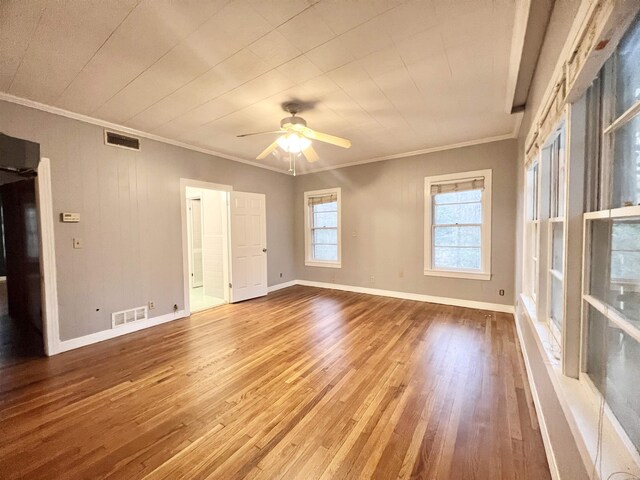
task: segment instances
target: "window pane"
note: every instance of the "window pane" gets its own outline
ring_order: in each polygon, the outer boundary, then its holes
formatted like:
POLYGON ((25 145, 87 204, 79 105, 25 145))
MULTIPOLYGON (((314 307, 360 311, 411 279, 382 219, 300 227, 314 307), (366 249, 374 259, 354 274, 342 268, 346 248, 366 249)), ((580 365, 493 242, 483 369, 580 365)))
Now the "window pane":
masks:
POLYGON ((636 448, 640 450, 640 369, 636 367, 640 362, 640 345, 635 340, 604 317, 598 310, 589 305, 588 314, 588 337, 587 372, 595 385, 604 395, 607 403, 636 448))
POLYGON ((473 203, 469 204, 436 205, 434 209, 435 211, 435 224, 478 224, 482 223, 481 203, 473 203))
POLYGON ((625 220, 614 220, 612 225, 611 260, 611 283, 610 287, 611 293, 610 304, 632 323, 640 329, 640 218, 625 220))
POLYGON ((434 203, 439 204, 457 203, 468 202, 480 202, 482 198, 482 190, 478 189, 479 190, 470 190, 459 192, 453 192, 438 194, 434 195, 434 203))
POLYGON ((613 169, 612 208, 633 205, 640 205, 640 115, 638 115, 623 126, 616 130, 611 136, 611 140, 614 152, 613 169))
POLYGON ((615 309, 632 324, 640 329, 640 217, 632 217, 627 219, 601 220, 591 222, 591 261, 590 294, 615 309))
POLYGON ((480 270, 481 258, 481 248, 467 248, 445 247, 434 247, 434 268, 453 269, 476 270, 480 270))
POLYGON ((550 292, 551 296, 550 309, 551 319, 558 329, 560 331, 562 331, 563 315, 563 282, 551 274, 551 290, 550 292))
POLYGON ((477 226, 471 227, 435 227, 435 236, 434 240, 436 246, 475 246, 480 247, 481 243, 481 227, 477 226))
POLYGON ((610 255, 609 250, 611 222, 608 220, 594 220, 590 222, 590 242, 591 246, 590 257, 590 266, 589 293, 602 302, 606 302, 609 295, 608 281, 609 275, 609 261, 610 255))
POLYGON ((563 272, 563 250, 564 246, 563 239, 563 223, 555 222, 551 224, 552 226, 552 248, 553 252, 552 259, 552 269, 553 269, 561 273, 563 272))
POLYGON ((337 249, 337 245, 313 245, 313 257, 315 260, 332 261, 338 261, 337 249))
POLYGON ((320 243, 321 244, 337 244, 337 229, 314 229, 313 232, 313 240, 312 240, 314 244, 320 243))
POLYGON ((337 212, 327 213, 314 213, 314 227, 337 227, 337 219, 338 217, 337 212))
POLYGON ((329 202, 331 203, 326 203, 313 206, 314 210, 314 212, 318 213, 319 212, 336 212, 337 210, 337 202, 329 202))
POLYGON ((638 15, 629 30, 625 35, 619 45, 617 50, 616 67, 616 117, 621 115, 640 99, 640 15, 638 15))

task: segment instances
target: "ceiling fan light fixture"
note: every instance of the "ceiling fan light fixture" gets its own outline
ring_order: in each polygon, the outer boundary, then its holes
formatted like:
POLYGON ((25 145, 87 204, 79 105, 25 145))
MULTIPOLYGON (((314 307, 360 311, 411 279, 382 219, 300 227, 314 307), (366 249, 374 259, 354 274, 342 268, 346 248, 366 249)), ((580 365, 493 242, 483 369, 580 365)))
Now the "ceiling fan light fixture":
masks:
POLYGON ((277 142, 280 147, 285 151, 289 153, 298 153, 306 149, 311 145, 311 141, 307 138, 296 133, 289 133, 278 138, 277 142))

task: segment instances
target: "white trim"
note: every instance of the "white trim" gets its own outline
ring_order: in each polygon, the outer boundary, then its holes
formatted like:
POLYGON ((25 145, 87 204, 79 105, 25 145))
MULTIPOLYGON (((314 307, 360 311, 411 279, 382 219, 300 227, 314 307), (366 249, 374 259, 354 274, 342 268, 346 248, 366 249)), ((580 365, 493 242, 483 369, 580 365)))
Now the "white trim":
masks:
POLYGON ((337 262, 321 261, 311 261, 307 260, 306 262, 305 260, 305 266, 318 267, 330 268, 334 268, 338 269, 341 268, 341 263, 337 262))
MULTIPOLYGON (((523 339, 522 332, 518 320, 515 318, 515 327, 522 353, 529 385, 536 412, 542 438, 550 471, 551 476, 553 480, 560 480, 560 475, 556 459, 547 425, 545 416, 543 415, 541 403, 535 380, 532 375, 532 371, 529 359, 529 354, 527 350, 527 346, 523 339)), ((523 306, 526 305, 526 302, 522 302, 523 306)), ((543 353, 546 357, 546 352, 543 353)))
MULTIPOLYGON (((272 171, 286 175, 293 175, 285 170, 210 149, 200 147, 161 136, 153 134, 70 111, 6 93, 0 91, 0 101, 5 101, 9 103, 20 105, 60 116, 111 129, 119 130, 120 132, 202 153, 272 171)), ((369 159, 360 160, 339 165, 324 167, 296 173, 302 175, 392 159, 403 158, 423 154, 448 150, 517 138, 523 114, 519 113, 516 117, 516 123, 511 133, 433 147, 369 159)))
POLYGON ((341 268, 341 258, 342 260, 341 249, 342 244, 341 237, 342 232, 341 217, 341 187, 331 188, 304 192, 303 200, 304 216, 304 229, 305 251, 305 266, 318 267, 341 268), (311 233, 309 211, 308 198, 316 196, 327 195, 330 194, 335 194, 337 198, 337 261, 324 261, 311 258, 311 246, 312 242, 311 233))
POLYGON ((268 293, 270 293, 286 288, 297 285, 297 280, 292 280, 290 281, 289 281, 273 285, 268 287, 268 293))
POLYGON ((37 168, 37 205, 40 233, 40 259, 42 302, 43 341, 46 355, 51 356, 59 352, 60 341, 59 336, 59 322, 56 261, 55 256, 54 215, 53 209, 50 159, 42 157, 37 168))
POLYGON ((444 145, 406 152, 368 159, 354 161, 338 165, 335 165, 312 169, 297 173, 298 176, 332 170, 389 160, 403 158, 449 150, 506 140, 517 138, 523 116, 520 112, 516 117, 516 122, 511 133, 495 136, 488 137, 457 143, 444 145))
POLYGON ((452 278, 471 279, 478 280, 482 280, 486 281, 491 280, 491 273, 478 272, 472 271, 461 271, 463 270, 456 271, 425 269, 423 273, 427 276, 432 276, 452 278))
POLYGON ((175 312, 139 321, 133 322, 107 330, 68 340, 60 341, 57 354, 107 340, 172 321, 183 318, 188 317, 186 310, 180 310, 175 312))
POLYGON ((603 134, 608 134, 619 128, 627 123, 640 113, 640 99, 626 111, 622 114, 607 127, 604 129, 603 134))
POLYGON ((492 246, 491 242, 492 226, 492 169, 460 172, 442 175, 424 177, 424 184, 424 270, 424 275, 462 278, 466 279, 470 278, 482 280, 491 280, 491 258, 492 246), (432 184, 473 178, 484 177, 484 187, 481 200, 482 212, 481 237, 481 269, 477 271, 437 269, 433 267, 432 257, 433 241, 433 210, 431 188, 432 184))
POLYGON ((513 105, 521 63, 530 12, 531 0, 520 0, 516 2, 514 23, 511 38, 511 45, 508 69, 505 102, 505 113, 512 113, 513 105))
POLYGON ((20 105, 53 114, 95 125, 110 129, 118 130, 122 133, 128 134, 202 153, 272 171, 289 176, 289 172, 278 168, 248 160, 235 156, 196 146, 175 140, 109 122, 96 118, 73 112, 57 107, 44 104, 31 100, 9 94, 4 92, 0 92, 0 101, 5 101, 9 103, 20 105))
MULTIPOLYGON (((572 434, 586 470, 590 474, 593 467, 598 431, 598 421, 599 397, 588 385, 583 372, 580 380, 567 377, 562 373, 560 365, 553 362, 544 344, 546 340, 543 336, 543 324, 535 319, 527 308, 523 295, 520 296, 522 308, 518 310, 524 314, 524 321, 531 325, 535 342, 544 360, 545 367, 572 434)), ((625 442, 617 433, 619 428, 608 414, 605 414, 602 426, 603 450, 602 448, 603 479, 609 478, 610 473, 622 471, 640 475, 640 458, 632 447, 625 442)), ((539 423, 550 469, 553 478, 560 478, 554 448, 562 448, 561 443, 552 441, 547 429, 545 417, 542 410, 535 380, 532 376, 529 358, 531 354, 523 340, 519 321, 516 319, 516 326, 539 423)))
POLYGON ((296 280, 295 284, 300 285, 344 291, 409 300, 446 305, 507 313, 514 314, 514 307, 511 305, 497 304, 493 303, 436 296, 421 294, 362 287, 304 280, 296 280))
MULTIPOLYGON (((191 314, 190 301, 190 281, 189 250, 188 246, 189 240, 187 216, 186 193, 186 188, 189 187, 229 192, 233 191, 233 187, 229 185, 220 184, 184 178, 180 178, 180 199, 182 238, 183 281, 183 297, 184 311, 187 316, 191 314)), ((229 300, 228 286, 226 289, 225 300, 229 300)), ((229 237, 230 231, 227 227, 227 234, 229 237)), ((229 218, 227 218, 227 225, 229 225, 229 218)))

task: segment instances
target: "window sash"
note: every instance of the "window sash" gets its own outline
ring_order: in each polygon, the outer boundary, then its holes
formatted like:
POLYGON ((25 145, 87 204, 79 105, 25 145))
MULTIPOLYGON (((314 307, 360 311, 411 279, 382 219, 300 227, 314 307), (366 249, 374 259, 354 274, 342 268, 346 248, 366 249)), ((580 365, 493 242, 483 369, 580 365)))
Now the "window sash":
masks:
POLYGON ((304 196, 305 214, 305 265, 310 266, 324 266, 337 268, 341 267, 341 244, 340 233, 341 229, 340 208, 340 188, 328 190, 305 192, 304 196), (334 258, 329 259, 316 257, 316 252, 318 248, 326 250, 318 254, 326 255, 330 252, 334 258), (321 215, 320 220, 321 224, 315 225, 317 215, 321 215), (328 232, 323 235, 319 232, 328 232), (318 236, 326 238, 315 238, 318 236), (327 205, 331 203, 335 205, 327 205))
POLYGON ((425 220, 424 231, 424 274, 433 276, 456 277, 481 280, 491 280, 491 169, 477 171, 428 177, 425 177, 424 199, 425 205, 424 216, 425 220), (467 191, 478 190, 474 195, 480 197, 471 199, 468 195, 452 195, 436 200, 436 195, 467 191), (442 232, 445 229, 468 228, 476 231, 455 232, 450 230, 442 232), (436 210, 444 206, 448 211, 438 212, 439 216, 436 220, 436 210), (450 265, 465 264, 473 268, 450 267, 450 265), (438 240, 442 245, 436 242, 436 228, 441 229, 438 233, 438 240), (436 261, 436 249, 441 249, 438 253, 441 257, 436 261), (451 197, 462 200, 453 202, 451 197), (456 252, 460 252, 461 257, 456 256, 456 252), (464 237, 468 234, 474 237, 464 237), (456 206, 460 206, 458 213, 456 206))

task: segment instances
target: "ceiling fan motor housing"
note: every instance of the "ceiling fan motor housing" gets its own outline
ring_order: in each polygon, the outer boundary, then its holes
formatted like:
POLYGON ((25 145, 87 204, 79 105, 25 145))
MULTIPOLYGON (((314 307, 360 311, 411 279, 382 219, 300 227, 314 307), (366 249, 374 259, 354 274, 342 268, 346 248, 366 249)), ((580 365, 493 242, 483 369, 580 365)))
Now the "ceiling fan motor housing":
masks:
POLYGON ((292 117, 287 117, 282 119, 280 123, 282 129, 287 129, 287 127, 295 125, 300 125, 306 127, 307 125, 306 121, 303 118, 295 116, 290 116, 292 117))

